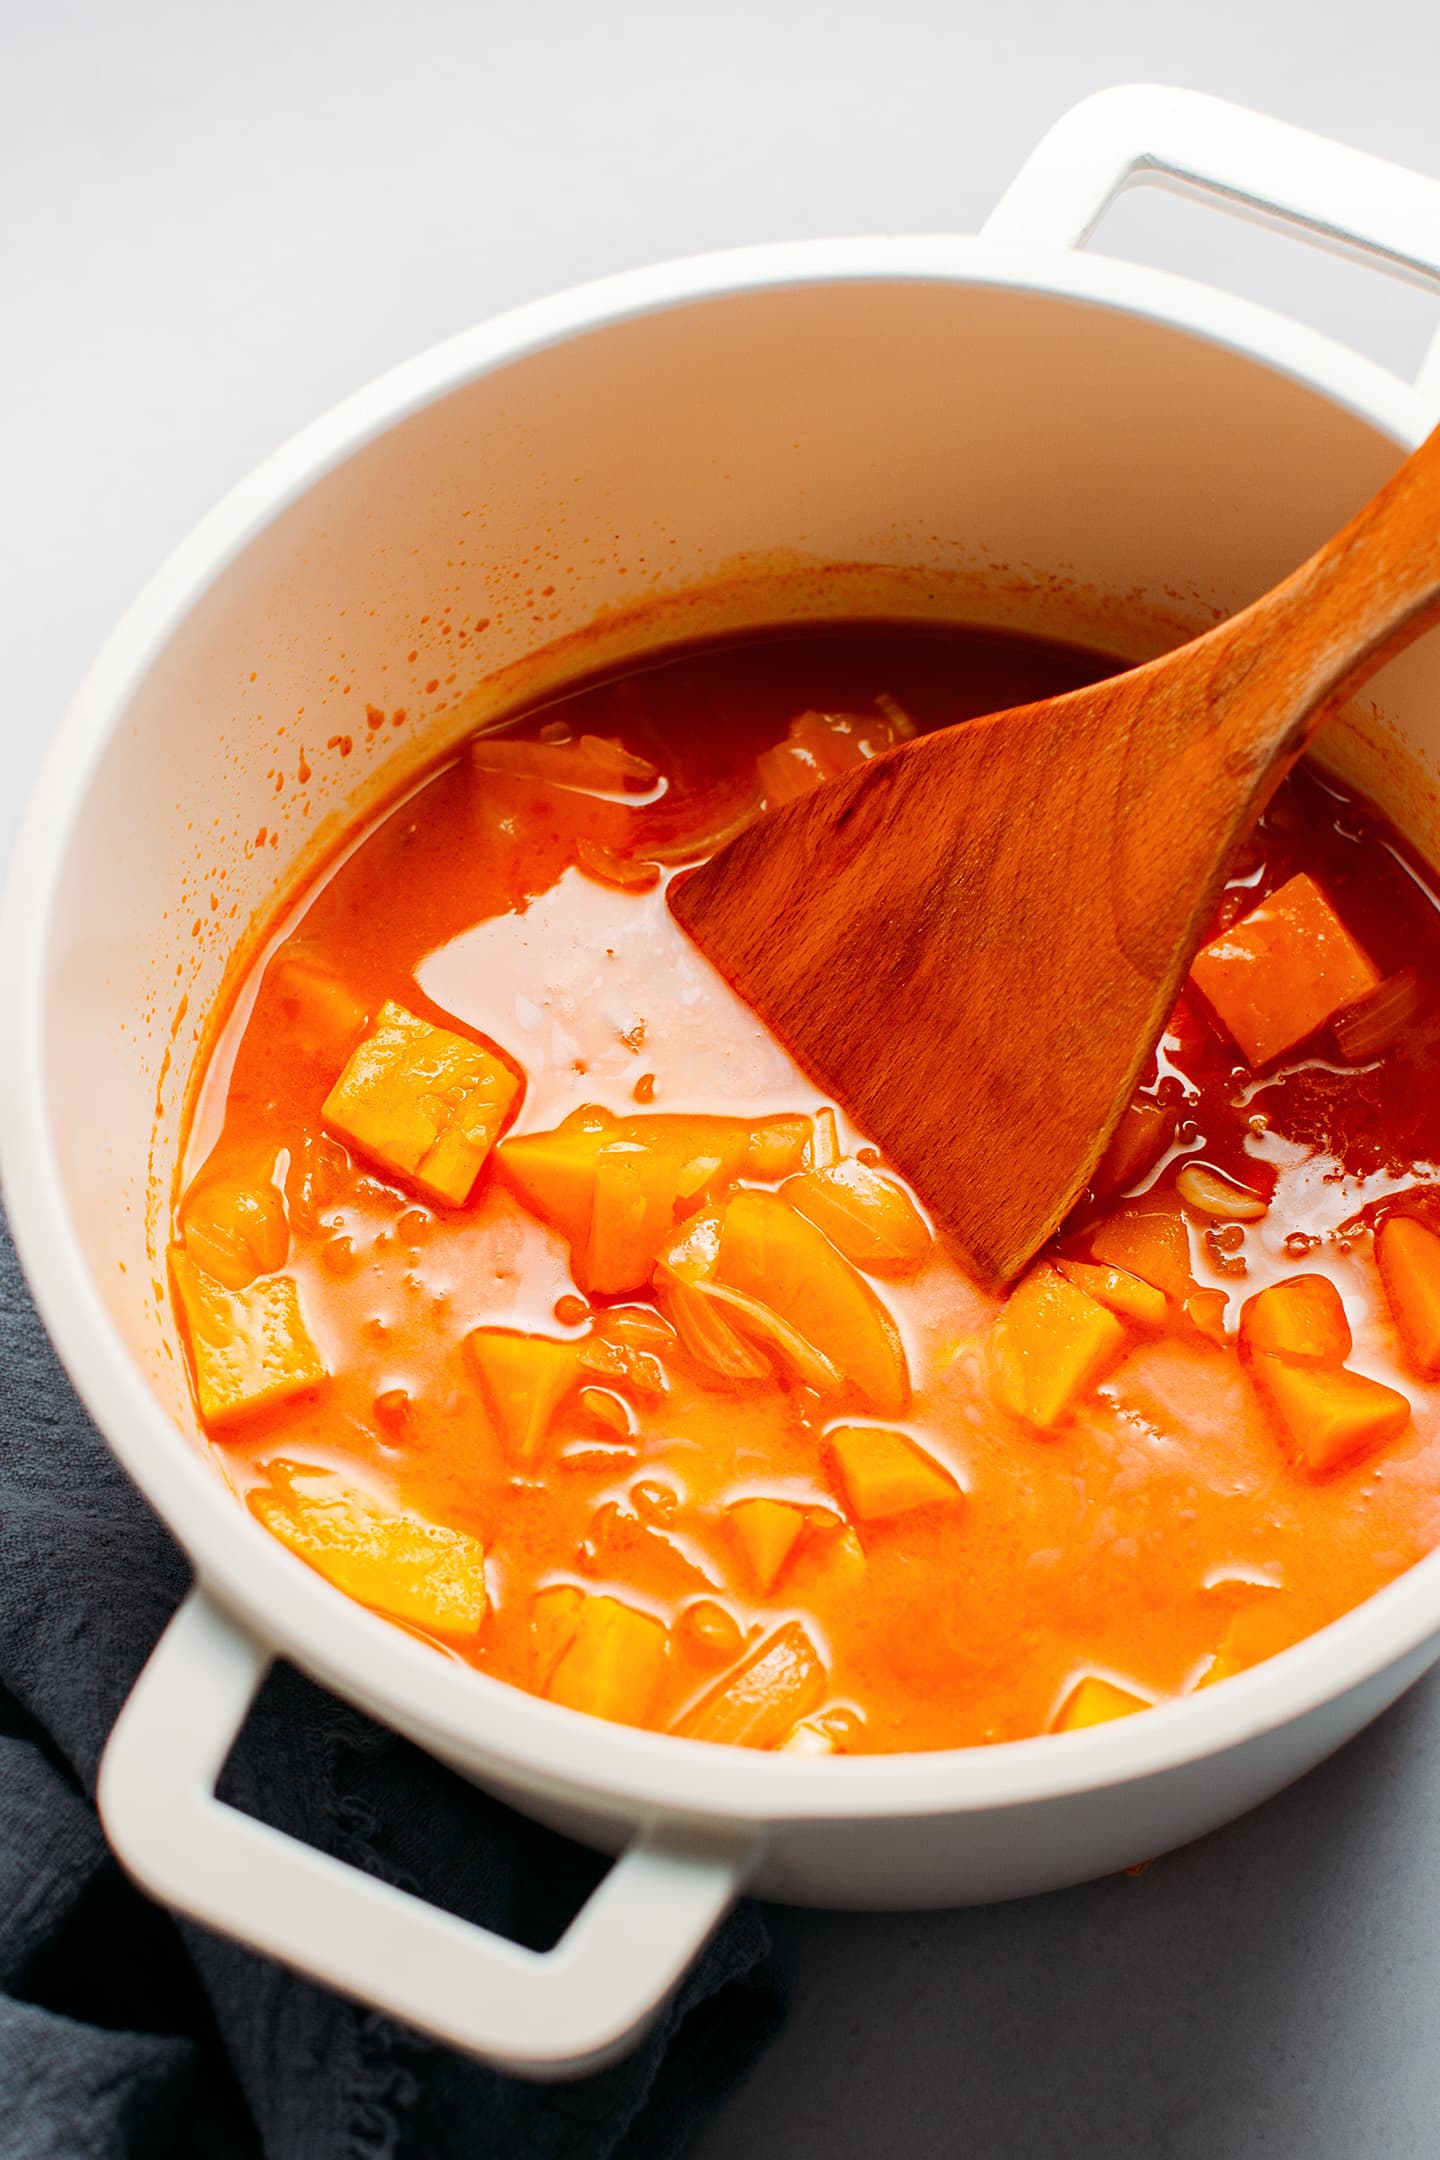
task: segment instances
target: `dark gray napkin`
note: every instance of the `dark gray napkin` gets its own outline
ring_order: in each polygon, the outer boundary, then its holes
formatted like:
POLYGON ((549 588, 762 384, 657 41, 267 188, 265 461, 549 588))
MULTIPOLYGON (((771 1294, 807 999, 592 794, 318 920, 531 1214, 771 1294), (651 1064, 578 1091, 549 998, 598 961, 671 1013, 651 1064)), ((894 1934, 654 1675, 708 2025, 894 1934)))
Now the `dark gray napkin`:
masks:
MULTIPOLYGON (((12 2160, 396 2160, 673 2160, 702 2113, 742 2074, 781 2019, 781 1993, 763 1922, 741 1906, 637 2053, 601 2074, 567 2086, 533 2086, 494 2073, 147 1903, 108 1855, 93 1804, 102 1745, 134 1678, 188 1583, 184 1559, 117 1465, 75 1398, 36 1317, 0 1215, 0 2150, 12 2160)), ((500 1804, 285 1668, 269 1679, 224 1778, 226 1799, 342 1858, 536 1948, 554 1942, 604 1864, 500 1804)))

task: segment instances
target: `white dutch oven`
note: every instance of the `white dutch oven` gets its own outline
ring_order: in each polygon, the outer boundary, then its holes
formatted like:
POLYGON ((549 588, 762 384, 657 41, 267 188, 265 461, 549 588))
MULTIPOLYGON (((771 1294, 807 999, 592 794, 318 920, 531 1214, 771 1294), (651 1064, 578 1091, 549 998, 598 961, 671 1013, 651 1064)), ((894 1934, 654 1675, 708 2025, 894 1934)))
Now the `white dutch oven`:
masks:
MULTIPOLYGON (((1121 186, 1139 177, 1196 188, 1423 281, 1440 278, 1440 185, 1201 97, 1129 88, 1081 105, 1041 145, 979 239, 854 240, 740 252, 621 277, 470 331, 361 393, 271 459, 193 534, 123 620, 66 717, 23 830, 4 921, 4 1195, 34 1292, 75 1383, 118 1456, 189 1552, 198 1579, 120 1717, 101 1775, 103 1819, 120 1857, 159 1898, 455 2044, 536 2075, 586 2067, 633 2038, 744 1885, 789 1901, 872 1907, 991 1900, 1070 1883, 1174 1847, 1276 1791, 1365 1725, 1440 1655, 1440 1553, 1316 1637, 1221 1687, 1112 1727, 971 1751, 816 1763, 683 1742, 591 1721, 463 1669, 337 1595, 249 1519, 200 1450, 157 1279, 155 1194, 170 1189, 184 1074, 238 934, 344 818, 514 694, 580 664, 565 636, 648 593, 730 584, 728 600, 698 599, 692 625, 765 617, 776 572, 809 561, 872 566, 809 586, 816 609, 879 591, 892 611, 964 607, 977 617, 1135 645, 1248 600, 1313 548, 1423 435, 1440 394, 1440 354, 1419 389, 1276 315, 1169 276, 1073 252, 1121 186), (213 1784, 267 1666, 277 1653, 515 1803, 623 1856, 555 1950, 535 1956, 371 1880, 221 1806, 213 1784)), ((1431 640, 1377 680, 1374 705, 1330 733, 1327 752, 1432 848, 1440 828, 1440 656, 1431 640)))

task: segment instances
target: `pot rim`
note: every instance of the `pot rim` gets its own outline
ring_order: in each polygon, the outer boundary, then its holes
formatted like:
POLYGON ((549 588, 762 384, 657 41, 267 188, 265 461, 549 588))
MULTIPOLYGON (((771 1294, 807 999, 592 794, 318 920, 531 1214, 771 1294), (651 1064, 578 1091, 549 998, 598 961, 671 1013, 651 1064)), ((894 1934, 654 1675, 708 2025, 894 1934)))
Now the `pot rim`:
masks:
POLYGON ((1022 292, 1140 318, 1226 348, 1307 386, 1408 449, 1421 440, 1431 420, 1420 394, 1374 361, 1265 308, 1174 275, 1101 256, 940 236, 784 243, 692 257, 594 282, 496 317, 428 349, 360 389, 275 451, 198 523, 132 603, 88 670, 53 740, 23 822, 0 916, 0 1006, 13 1020, 12 1051, 0 1064, 0 1174, 16 1245, 47 1328, 84 1403, 124 1467, 188 1553, 204 1586, 273 1650, 444 1756, 524 1787, 584 1798, 621 1815, 667 1811, 746 1823, 967 1813, 1095 1792, 1176 1769, 1290 1723, 1356 1688, 1440 1633, 1440 1549, 1317 1634, 1225 1683, 1103 1727, 963 1749, 809 1761, 627 1729, 551 1704, 448 1658, 335 1591, 255 1523, 152 1396, 91 1280, 65 1205, 41 1077, 49 924, 75 818, 116 722, 189 609, 278 514, 350 455, 420 409, 480 378, 549 348, 648 314, 768 292, 837 283, 939 283, 1022 292))

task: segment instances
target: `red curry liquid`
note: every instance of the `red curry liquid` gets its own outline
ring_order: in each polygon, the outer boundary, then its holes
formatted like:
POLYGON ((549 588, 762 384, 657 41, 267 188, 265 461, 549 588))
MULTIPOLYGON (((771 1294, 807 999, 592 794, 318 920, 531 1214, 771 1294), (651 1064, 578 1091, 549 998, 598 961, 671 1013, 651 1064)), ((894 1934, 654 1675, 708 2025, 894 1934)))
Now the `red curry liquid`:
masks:
MULTIPOLYGON (((643 762, 601 792, 457 756, 361 833, 286 913, 211 1045, 189 1141, 177 1240, 205 1273, 207 1193, 263 1192, 242 1265, 199 1328, 248 1325, 244 1275, 293 1284, 315 1363, 277 1399, 207 1420, 224 1472, 259 1513, 334 1579, 499 1679, 634 1723, 815 1752, 924 1749, 1019 1738, 1169 1698, 1268 1655, 1344 1612, 1433 1548, 1440 1535, 1440 1399, 1413 1287, 1397 1306, 1377 1265, 1375 1228, 1397 1212, 1428 1235, 1440 1156, 1440 913, 1423 873, 1376 814, 1306 768, 1287 782, 1233 868, 1220 928, 1307 872, 1397 1003, 1343 1050, 1329 1025, 1254 1072, 1210 1003, 1188 989, 1161 1044, 1124 1145, 1050 1254, 1122 1272, 1149 1292, 1049 1424, 1027 1414, 997 1374, 996 1304, 964 1278, 914 1207, 899 1260, 811 1265, 825 1211, 776 1305, 841 1292, 898 1332, 902 1393, 846 1370, 845 1319, 819 1361, 733 1300, 705 1306, 740 1337, 742 1375, 708 1364, 652 1279, 615 1292, 585 1289, 571 1238, 506 1173, 507 1148, 596 1105, 609 1122, 714 1113, 769 1131, 779 1154, 719 1169, 699 1140, 659 1253, 754 1189, 772 1231, 807 1167, 883 1165, 822 1099, 670 920, 664 883, 777 794, 902 735, 1060 692, 1111 670, 1100 655, 959 628, 813 627, 696 647, 591 684, 510 724, 503 737, 566 754, 599 737, 643 762), (343 1136, 321 1109, 386 1003, 491 1051, 516 1096, 467 1200, 448 1205, 343 1136), (1239 1329, 1247 1299, 1297 1274, 1334 1284, 1351 1336, 1342 1367, 1404 1399, 1331 1462, 1311 1460, 1239 1329), (545 1348, 547 1395, 517 1450, 515 1391, 501 1401, 467 1338, 577 1345, 574 1369, 545 1348), (427 1539, 481 1598, 438 1627, 411 1594, 427 1539), (310 1471, 326 1472, 315 1536, 293 1530, 310 1471), (388 1512, 410 1526, 393 1553, 374 1523, 388 1512)), ((1298 1387, 1340 1367, 1301 1346, 1298 1387)), ((634 1123, 619 1150, 644 1153, 649 1127, 634 1123)), ((1064 1000, 1061 981, 1021 993, 1064 1000)))

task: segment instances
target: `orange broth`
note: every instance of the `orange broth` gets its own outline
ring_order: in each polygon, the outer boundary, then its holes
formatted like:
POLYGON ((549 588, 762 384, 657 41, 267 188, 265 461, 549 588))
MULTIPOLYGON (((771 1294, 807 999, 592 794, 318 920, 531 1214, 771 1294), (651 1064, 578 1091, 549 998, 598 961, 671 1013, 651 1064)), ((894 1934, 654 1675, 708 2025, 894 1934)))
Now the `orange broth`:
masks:
MULTIPOLYGON (((864 623, 731 638, 603 677, 506 725, 504 742, 543 746, 546 777, 494 770, 496 737, 461 752, 358 834, 289 909, 210 1043, 188 1140, 175 1279, 187 1341, 239 1395, 204 1422, 235 1490, 322 1573, 491 1675, 622 1721, 816 1753, 936 1748, 1012 1739, 1131 1710, 1221 1678, 1321 1627, 1429 1552, 1440 1537, 1440 1339, 1425 1334, 1440 1145, 1440 913, 1425 877, 1378 815, 1305 767, 1286 783, 1234 865, 1216 929, 1227 931, 1301 871, 1318 885, 1379 988, 1253 1072, 1210 999, 1187 987, 1108 1168, 1002 1320, 888 1183, 877 1204, 878 1159, 800 1073, 671 921, 664 884, 762 805, 902 736, 1092 681, 1116 664, 1066 647, 969 630, 864 623), (426 1192, 331 1094, 391 1002, 484 1092, 503 1131, 458 1204, 426 1192), (581 1163, 568 1235, 517 1183, 515 1146, 589 1107, 603 1111, 604 1172, 581 1163), (1352 1341, 1287 1337, 1297 1307, 1245 1302, 1295 1275, 1333 1283, 1352 1341), (595 1178, 624 1179, 614 1235, 646 1239, 644 1268, 596 1245, 595 1178), (759 1141, 697 1126, 655 1154, 646 1120, 680 1113, 744 1120, 759 1141), (1053 1347, 1084 1368, 1057 1408, 1039 1378, 1053 1347), (1375 1230, 1397 1214, 1408 1223, 1382 1279, 1375 1230), (819 1213, 789 1227, 819 1171, 819 1213), (634 760, 593 762, 592 736, 634 760)), ((1064 1000, 1062 982, 1018 991, 1064 1000)))

